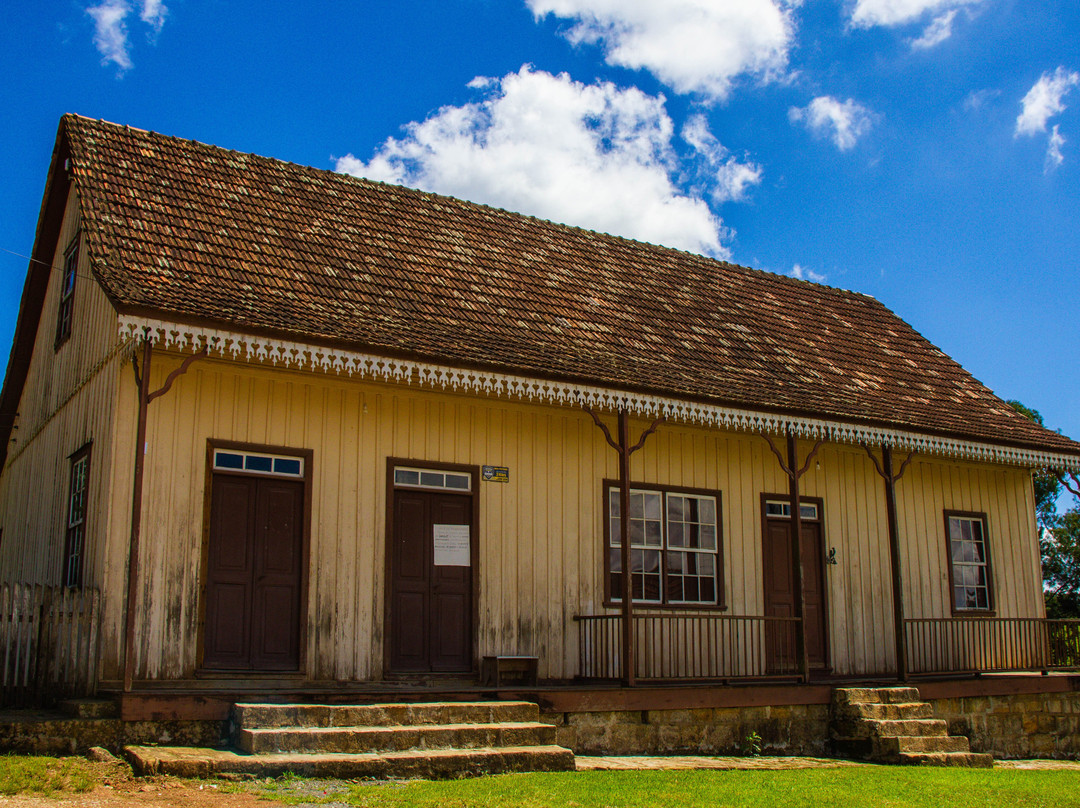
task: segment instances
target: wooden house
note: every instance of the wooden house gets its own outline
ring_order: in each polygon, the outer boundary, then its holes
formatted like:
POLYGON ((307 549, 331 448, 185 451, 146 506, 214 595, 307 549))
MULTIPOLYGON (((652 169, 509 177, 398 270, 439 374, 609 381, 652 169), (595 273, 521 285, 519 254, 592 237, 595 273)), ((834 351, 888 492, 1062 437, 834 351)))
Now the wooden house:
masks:
POLYGON ((1026 420, 879 302, 863 295, 477 205, 67 114, 60 122, 0 405, 0 581, 97 592, 89 676, 98 692, 346 692, 389 683, 475 682, 484 657, 535 657, 541 683, 834 679, 1053 667, 1052 627, 1045 619, 1031 470, 1080 468, 1080 444, 1026 420))

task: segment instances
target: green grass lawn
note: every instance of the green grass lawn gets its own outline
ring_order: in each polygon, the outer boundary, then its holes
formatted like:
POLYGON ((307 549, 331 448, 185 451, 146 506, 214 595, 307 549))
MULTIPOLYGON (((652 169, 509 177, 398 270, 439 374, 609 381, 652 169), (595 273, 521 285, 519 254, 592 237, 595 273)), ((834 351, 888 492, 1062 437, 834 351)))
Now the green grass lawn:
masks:
POLYGON ((790 806, 857 808, 864 806, 939 808, 994 806, 1080 806, 1080 772, 868 767, 864 768, 769 771, 636 771, 506 775, 457 781, 355 784, 289 779, 244 788, 287 803, 331 803, 370 807, 464 808, 473 806, 541 808, 692 808, 696 806, 744 808, 783 808, 790 806))
POLYGON ((51 795, 57 793, 80 793, 88 791, 94 786, 97 776, 83 759, 21 756, 2 756, 0 760, 0 794, 6 795, 25 794, 51 795))

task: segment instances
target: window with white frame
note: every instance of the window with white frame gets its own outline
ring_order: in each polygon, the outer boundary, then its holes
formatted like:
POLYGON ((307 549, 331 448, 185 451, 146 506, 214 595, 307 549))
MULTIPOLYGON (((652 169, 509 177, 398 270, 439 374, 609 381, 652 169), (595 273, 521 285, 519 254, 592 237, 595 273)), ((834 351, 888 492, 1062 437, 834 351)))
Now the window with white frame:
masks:
MULTIPOLYGON (((659 488, 655 489, 631 488, 629 501, 630 569, 633 602, 714 607, 723 606, 722 551, 719 527, 719 492, 659 488)), ((614 602, 622 599, 621 522, 619 486, 608 484, 606 488, 607 521, 606 538, 606 569, 609 599, 614 602)))
POLYGON ((69 495, 66 510, 65 552, 62 573, 63 585, 70 588, 78 588, 82 586, 83 574, 83 560, 85 548, 88 485, 90 457, 90 448, 88 444, 70 457, 69 495))
POLYGON ((957 612, 992 611, 993 605, 990 557, 985 515, 955 512, 946 512, 945 516, 949 554, 953 609, 957 612))

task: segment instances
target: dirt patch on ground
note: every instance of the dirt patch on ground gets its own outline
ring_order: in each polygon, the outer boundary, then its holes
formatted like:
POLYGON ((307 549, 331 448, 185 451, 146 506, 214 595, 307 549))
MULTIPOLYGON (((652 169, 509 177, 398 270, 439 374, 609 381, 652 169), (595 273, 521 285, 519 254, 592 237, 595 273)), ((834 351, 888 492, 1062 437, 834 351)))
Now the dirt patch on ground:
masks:
POLYGON ((15 806, 22 808, 74 808, 122 808, 126 806, 141 808, 221 808, 225 806, 241 808, 274 808, 282 803, 259 798, 253 793, 246 793, 239 788, 232 788, 227 784, 191 781, 165 777, 134 778, 128 765, 121 762, 104 762, 86 761, 81 766, 94 776, 95 785, 91 790, 82 792, 64 791, 49 795, 0 795, 0 808, 15 806))

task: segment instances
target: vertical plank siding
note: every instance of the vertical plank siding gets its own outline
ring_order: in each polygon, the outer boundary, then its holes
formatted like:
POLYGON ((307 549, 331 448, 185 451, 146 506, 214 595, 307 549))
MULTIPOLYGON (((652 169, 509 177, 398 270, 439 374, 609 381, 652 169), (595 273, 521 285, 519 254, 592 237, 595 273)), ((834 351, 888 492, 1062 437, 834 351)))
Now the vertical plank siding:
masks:
MULTIPOLYGON (((205 538, 206 443, 209 438, 312 450, 313 499, 307 619, 307 677, 318 680, 361 681, 381 678, 383 667, 386 458, 510 467, 510 484, 481 483, 477 545, 477 655, 515 653, 539 656, 541 676, 567 678, 578 675, 580 626, 574 615, 613 613, 603 607, 603 523, 601 481, 617 474, 615 457, 587 416, 574 410, 476 398, 289 371, 234 365, 212 359, 196 363, 150 411, 143 563, 137 677, 155 679, 191 677, 198 665, 200 570, 205 538)), ((949 616, 948 573, 942 513, 947 508, 987 512, 994 563, 995 598, 1014 617, 1042 614, 1033 524, 1023 518, 1031 504, 1028 471, 918 458, 898 486, 908 616, 949 616)), ((837 564, 825 567, 831 657, 833 673, 885 673, 894 670, 886 513, 881 482, 861 447, 826 445, 802 481, 804 495, 823 498, 824 547, 836 549, 837 564)), ((728 615, 761 615, 764 609, 760 493, 784 494, 787 480, 760 437, 665 424, 631 460, 634 481, 720 490, 728 615)), ((155 358, 154 387, 180 360, 162 353, 155 358)), ((126 546, 126 532, 116 530, 116 551, 126 546)), ((812 445, 799 443, 802 458, 812 445)))
POLYGON ((54 346, 64 253, 79 227, 77 199, 73 193, 68 201, 36 337, 33 356, 19 406, 17 421, 0 480, 0 526, 3 538, 0 548, 0 581, 52 585, 59 584, 66 536, 70 467, 69 456, 88 443, 92 444, 83 561, 83 581, 86 586, 101 587, 109 564, 104 552, 115 514, 110 506, 114 482, 114 422, 119 378, 127 359, 117 342, 117 314, 92 276, 85 243, 81 244, 70 338, 56 350, 54 346))

